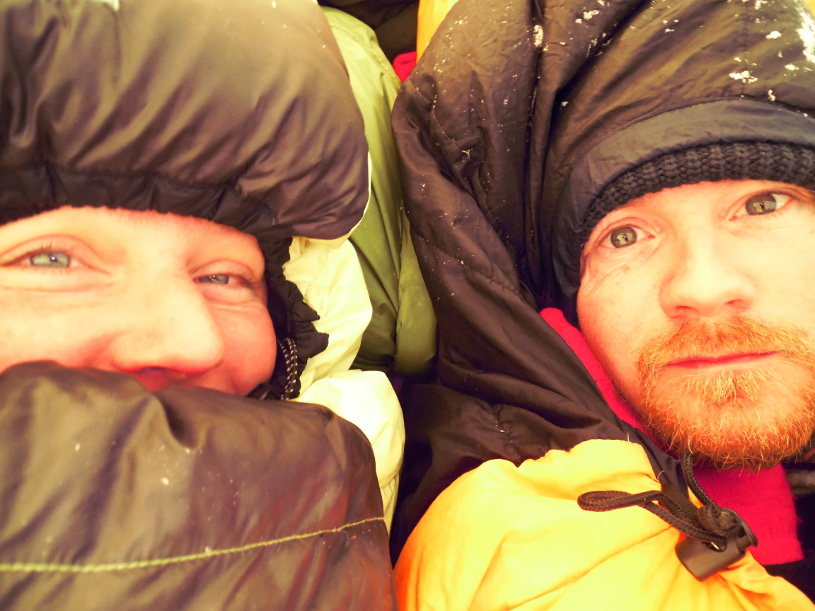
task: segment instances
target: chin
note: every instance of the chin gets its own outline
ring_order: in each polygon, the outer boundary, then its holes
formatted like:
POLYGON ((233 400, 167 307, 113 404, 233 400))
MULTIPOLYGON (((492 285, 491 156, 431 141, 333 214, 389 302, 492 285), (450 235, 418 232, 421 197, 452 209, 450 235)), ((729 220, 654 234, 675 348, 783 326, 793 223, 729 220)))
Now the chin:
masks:
POLYGON ((665 389, 659 383, 646 395, 639 412, 649 433, 669 451, 678 456, 688 450, 703 461, 720 469, 739 468, 758 470, 772 467, 798 454, 808 443, 815 429, 815 393, 812 385, 792 377, 763 372, 757 376, 750 372, 744 375, 727 372, 717 377, 693 378, 665 389))

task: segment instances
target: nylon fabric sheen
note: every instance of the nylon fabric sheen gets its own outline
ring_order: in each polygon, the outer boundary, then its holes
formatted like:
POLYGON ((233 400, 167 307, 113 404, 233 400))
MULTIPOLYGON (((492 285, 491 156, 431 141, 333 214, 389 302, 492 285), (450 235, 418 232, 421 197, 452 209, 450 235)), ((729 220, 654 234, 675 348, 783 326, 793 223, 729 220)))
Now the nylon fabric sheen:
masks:
POLYGON ((815 24, 809 10, 800 2, 649 1, 623 0, 600 3, 460 0, 449 12, 396 100, 393 123, 400 155, 407 210, 418 257, 438 319, 439 341, 436 382, 408 389, 403 398, 408 437, 402 491, 391 543, 393 557, 435 497, 458 477, 490 459, 506 459, 516 465, 556 449, 569 449, 588 439, 632 439, 643 446, 654 470, 682 486, 675 461, 613 415, 580 361, 537 313, 543 307, 571 308, 577 230, 592 199, 616 175, 658 153, 664 133, 686 147, 713 137, 701 120, 710 104, 729 114, 742 131, 731 138, 814 143, 815 75, 811 45, 815 24), (773 121, 753 120, 754 112, 739 113, 744 106, 784 111, 794 127, 779 130, 773 121), (634 137, 644 124, 659 126, 659 131, 646 132, 640 147, 634 137), (670 121, 673 112, 690 119, 670 121))

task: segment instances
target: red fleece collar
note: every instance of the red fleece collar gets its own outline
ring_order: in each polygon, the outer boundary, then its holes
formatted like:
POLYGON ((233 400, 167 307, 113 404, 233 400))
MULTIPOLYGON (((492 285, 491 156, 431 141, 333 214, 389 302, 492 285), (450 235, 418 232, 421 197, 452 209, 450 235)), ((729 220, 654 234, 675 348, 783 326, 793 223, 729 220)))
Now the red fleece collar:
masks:
MULTIPOLYGON (((735 510, 748 524, 758 538, 759 545, 751 549, 752 554, 760 563, 765 565, 786 563, 802 559, 803 553, 797 534, 797 520, 792 493, 784 475, 783 467, 778 466, 755 473, 747 471, 729 470, 721 471, 710 468, 697 468, 695 472, 700 485, 718 504, 735 510)), ((644 430, 631 407, 616 392, 610 379, 589 347, 580 331, 567 321, 560 310, 548 308, 541 311, 541 316, 569 345, 587 369, 610 407, 620 419, 640 430, 644 430)))

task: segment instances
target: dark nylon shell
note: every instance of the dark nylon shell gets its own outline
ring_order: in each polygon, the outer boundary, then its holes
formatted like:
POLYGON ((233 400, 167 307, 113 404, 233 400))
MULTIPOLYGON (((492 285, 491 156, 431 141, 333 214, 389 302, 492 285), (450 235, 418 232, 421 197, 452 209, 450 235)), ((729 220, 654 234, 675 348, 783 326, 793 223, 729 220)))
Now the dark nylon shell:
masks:
MULTIPOLYGON (((812 16, 802 3, 792 0, 753 2, 715 0, 503 1, 460 0, 451 10, 396 101, 393 122, 401 158, 407 211, 417 252, 439 322, 438 383, 414 388, 403 401, 408 431, 406 467, 402 478, 404 501, 398 510, 391 551, 396 552, 431 500, 458 475, 493 457, 516 461, 540 456, 552 448, 569 448, 588 438, 638 438, 612 415, 580 361, 537 313, 540 307, 561 304, 554 278, 551 250, 552 227, 572 211, 561 209, 569 175, 597 144, 651 117, 706 102, 751 103, 770 109, 793 109, 796 138, 812 142, 813 124, 807 113, 815 106, 812 16)), ((640 436, 656 472, 676 473, 676 463, 640 436)), ((613 168, 637 163, 631 144, 623 137, 612 152, 613 168)), ((589 175, 590 183, 576 186, 596 191, 608 177, 589 175)), ((701 137, 691 125, 680 125, 692 140, 701 137)), ((749 123, 742 121, 746 134, 755 134, 749 123)), ((659 148, 659 134, 646 144, 659 148)), ((772 122, 762 123, 763 138, 772 122)))
MULTIPOLYGON (((358 429, 321 406, 246 399, 202 389, 167 389, 152 395, 129 376, 30 363, 6 370, 0 381, 0 609, 34 609, 393 609, 386 529, 370 443, 358 429)), ((361 217, 368 195, 366 148, 361 120, 334 39, 317 4, 299 0, 2 0, 0 14, 0 223, 66 204, 152 209, 208 218, 256 235, 271 266, 266 268, 280 290, 289 235, 331 238, 346 234, 361 217)), ((291 287, 286 305, 299 330, 313 313, 291 287)), ((314 337, 313 327, 295 335, 314 337)))
POLYGON ((358 428, 320 406, 288 402, 261 402, 203 389, 169 388, 152 395, 131 377, 115 373, 61 368, 53 363, 26 363, 0 374, 0 609, 19 611, 233 610, 395 609, 382 506, 370 443, 358 428))
POLYGON ((358 222, 368 198, 366 149, 359 116, 334 39, 317 5, 289 0, 263 1, 186 0, 179 2, 111 0, 28 1, 6 0, 0 13, 3 42, 0 52, 0 218, 6 221, 64 204, 116 206, 167 211, 204 217, 258 236, 263 245, 291 236, 334 238, 345 234, 358 222))
POLYGON ((362 216, 368 197, 367 147, 361 119, 336 42, 318 5, 299 1, 154 0, 6 0, 0 10, 0 223, 68 204, 156 210, 206 218, 256 236, 265 255, 278 336, 290 335, 298 341, 301 369, 306 359, 324 349, 326 340, 310 323, 317 316, 304 304, 297 288, 283 279, 282 266, 288 258, 288 237, 335 238, 350 232, 362 216))

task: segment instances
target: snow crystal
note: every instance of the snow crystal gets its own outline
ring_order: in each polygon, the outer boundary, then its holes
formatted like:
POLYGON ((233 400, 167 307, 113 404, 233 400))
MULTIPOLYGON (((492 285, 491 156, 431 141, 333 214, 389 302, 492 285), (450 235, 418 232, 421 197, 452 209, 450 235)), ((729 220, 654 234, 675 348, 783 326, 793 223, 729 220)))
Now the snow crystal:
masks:
POLYGON ((798 69, 798 67, 794 64, 787 64, 786 66, 785 64, 785 69, 789 71, 797 71, 798 69))
POLYGON ((118 12, 120 8, 120 4, 119 0, 90 0, 92 1, 100 3, 109 5, 114 11, 118 12))
POLYGON ((749 83, 756 82, 758 78, 751 76, 749 70, 745 70, 741 72, 733 72, 728 75, 735 80, 739 80, 745 83, 749 83))
POLYGON ((775 101, 776 99, 776 97, 773 91, 774 90, 768 90, 767 94, 770 101, 775 101))
POLYGON ((600 13, 600 11, 595 9, 595 10, 588 11, 584 11, 583 14, 583 19, 587 20, 588 21, 589 20, 600 13))
POLYGON ((803 43, 804 47, 803 53, 809 62, 815 63, 815 19, 811 13, 804 7, 800 7, 799 12, 803 26, 797 31, 803 43))
POLYGON ((533 40, 536 47, 541 47, 543 43, 543 30, 542 26, 538 24, 534 26, 533 35, 533 40))
POLYGON ((781 37, 781 33, 777 31, 773 31, 766 35, 766 39, 776 39, 781 37))

